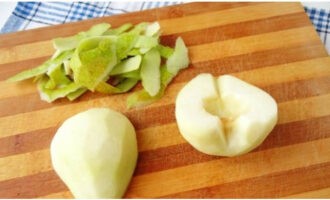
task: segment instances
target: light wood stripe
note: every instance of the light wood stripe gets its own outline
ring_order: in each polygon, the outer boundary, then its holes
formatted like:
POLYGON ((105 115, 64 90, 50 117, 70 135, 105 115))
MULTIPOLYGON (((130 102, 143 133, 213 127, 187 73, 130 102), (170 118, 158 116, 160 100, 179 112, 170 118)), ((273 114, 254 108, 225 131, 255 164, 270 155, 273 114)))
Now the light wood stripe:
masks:
POLYGON ((8 90, 5 92, 1 92, 0 94, 0 98, 7 98, 15 96, 25 95, 38 92, 37 91, 37 88, 35 83, 31 83, 33 82, 30 80, 27 80, 23 81, 15 83, 10 83, 5 81, 1 81, 0 83, 0 87, 2 88, 6 88, 8 90))
POLYGON ((297 192, 312 190, 322 188, 330 184, 330 180, 323 178, 329 176, 330 166, 330 162, 320 164, 278 172, 262 176, 258 176, 242 180, 199 189, 180 193, 173 194, 162 197, 163 198, 202 198, 206 196, 210 198, 278 198, 297 192))
POLYGON ((151 197, 157 197, 195 189, 204 187, 208 187, 216 185, 240 180, 255 177, 257 172, 258 176, 266 175, 272 173, 324 163, 330 161, 329 155, 330 151, 328 147, 330 144, 330 139, 325 139, 321 140, 278 148, 271 149, 264 151, 247 154, 239 157, 216 160, 187 166, 139 176, 134 177, 131 183, 126 196, 128 198, 133 197, 135 198, 142 197, 146 198, 151 197), (313 147, 313 151, 305 151, 303 154, 301 150, 313 147), (149 192, 144 192, 147 187, 149 192), (176 177, 174 178, 168 179, 168 177, 176 177), (306 161, 306 157, 310 158, 306 161))
MULTIPOLYGON (((71 104, 35 111, 0 118, 0 127, 4 127, 0 136, 3 137, 14 135, 39 129, 42 129, 59 125, 62 121, 75 113, 95 106, 102 107, 108 107, 110 104, 113 109, 124 111, 129 115, 129 112, 133 112, 134 110, 127 112, 125 103, 127 103, 121 99, 127 97, 127 93, 123 95, 117 95, 110 98, 106 97, 83 102, 76 102, 71 104), (31 123, 30 119, 34 119, 34 123, 31 123), (53 113, 51 118, 48 113, 53 113), (48 120, 43 120, 44 118, 48 118, 48 120)), ((295 81, 299 79, 309 79, 314 77, 330 75, 330 68, 326 66, 329 61, 330 63, 330 58, 325 59, 317 59, 310 61, 288 64, 277 66, 267 67, 249 71, 250 72, 235 73, 234 75, 250 83, 258 86, 262 86, 274 84, 282 82, 286 82, 295 81)), ((146 110, 156 107, 164 106, 169 104, 173 104, 177 93, 184 84, 174 84, 169 86, 167 93, 162 99, 151 105, 146 110)), ((140 116, 135 112, 137 118, 140 116)))
MULTIPOLYGON (((281 37, 281 35, 277 35, 282 39, 274 40, 274 36, 276 39, 276 33, 269 33, 259 39, 252 38, 252 41, 248 39, 245 41, 237 41, 238 43, 232 43, 231 41, 227 41, 222 45, 217 43, 213 44, 214 46, 209 46, 208 50, 209 49, 214 49, 212 47, 216 47, 215 49, 231 50, 240 42, 244 43, 237 49, 239 52, 235 55, 240 54, 240 50, 241 51, 248 51, 249 47, 241 49, 246 45, 257 44, 256 48, 259 48, 264 45, 267 45, 267 42, 274 43, 273 45, 283 45, 287 42, 293 42, 300 43, 303 41, 310 41, 316 38, 319 40, 317 34, 310 35, 309 37, 302 37, 301 34, 314 31, 314 27, 309 26, 301 29, 301 31, 305 31, 300 34, 300 31, 296 32, 295 29, 289 30, 288 33, 285 32, 281 34, 289 34, 285 37, 281 37), (292 32, 294 31, 298 38, 292 37, 292 32), (270 36, 271 40, 268 39, 270 36)), ((38 57, 49 56, 55 52, 52 46, 51 41, 42 41, 33 43, 18 45, 13 47, 7 48, 0 48, 0 64, 15 62, 38 57)), ((200 24, 196 24, 194 20, 202 19, 202 23, 208 26, 212 26, 223 25, 215 22, 219 22, 223 17, 219 18, 223 11, 218 11, 220 12, 215 12, 214 16, 209 13, 205 14, 206 16, 195 15, 191 16, 197 19, 189 19, 192 24, 180 24, 181 22, 175 23, 172 18, 169 23, 161 21, 160 22, 162 29, 164 29, 164 34, 170 34, 167 32, 173 33, 167 26, 172 25, 176 25, 172 28, 176 33, 203 28, 208 28, 206 27, 200 27, 200 24), (186 30, 189 25, 193 27, 186 30), (204 23, 206 19, 208 23, 204 23)), ((270 4, 262 4, 254 7, 253 8, 261 9, 256 11, 258 14, 250 11, 247 13, 251 13, 257 17, 263 18, 266 17, 276 16, 278 15, 266 10, 264 5, 270 6, 270 4), (259 15, 258 11, 262 11, 266 14, 272 14, 269 16, 259 15)), ((297 11, 301 8, 291 10, 291 6, 282 3, 283 5, 283 10, 279 9, 278 11, 286 11, 282 14, 289 14, 297 11)), ((177 19, 186 21, 189 16, 177 19)), ((246 18, 246 15, 236 14, 241 18, 246 18)), ((203 59, 208 58, 207 54, 203 54, 203 59)), ((290 4, 297 8, 297 4, 290 4)), ((250 20, 260 19, 258 18, 252 18, 250 20)), ((195 54, 191 54, 193 60, 195 54)), ((251 9, 247 5, 247 7, 241 7, 251 9)), ((196 61, 200 61, 201 57, 196 61)), ((226 53, 223 57, 227 56, 226 53)), ((241 20, 236 21, 231 22, 237 22, 241 20)), ((221 51, 223 53, 227 51, 221 51)), ((239 8, 233 8, 236 9, 241 9, 239 8)))
POLYGON ((139 152, 148 151, 160 148, 164 148, 172 145, 176 145, 186 143, 185 139, 182 137, 178 130, 177 124, 175 123, 169 123, 171 124, 166 124, 161 126, 157 126, 144 129, 138 131, 138 146, 139 152))
POLYGON ((329 198, 330 196, 330 187, 326 187, 328 188, 325 188, 317 190, 310 191, 301 193, 288 196, 284 197, 285 198, 292 198, 296 199, 303 198, 329 198))
POLYGON ((50 159, 50 154, 48 149, 44 150, 43 150, 26 153, 0 158, 0 166, 7 166, 6 168, 2 167, 1 169, 0 167, 0 182, 6 180, 10 179, 14 177, 20 177, 38 173, 41 172, 47 171, 52 169, 50 159))
MULTIPOLYGON (((330 109, 323 106, 317 106, 322 104, 319 102, 330 102, 330 94, 326 95, 313 97, 285 102, 279 104, 279 119, 278 124, 281 124, 296 121, 300 121, 308 119, 330 115, 330 109), (307 107, 311 109, 307 112, 307 111, 302 112, 303 108, 308 108, 304 106, 309 106, 307 107)), ((47 171, 51 169, 51 165, 49 160, 49 153, 48 148, 47 150, 43 150, 29 153, 25 154, 21 154, 0 158, 0 164, 10 163, 14 166, 21 166, 22 161, 26 161, 28 166, 34 159, 37 159, 44 162, 42 164, 38 163, 30 168, 24 167, 26 171, 20 170, 21 175, 15 172, 18 170, 13 167, 13 171, 8 171, 5 173, 0 173, 4 176, 1 180, 3 180, 33 174, 33 172, 41 172, 47 171)), ((41 114, 37 114, 41 116, 41 114)), ((168 132, 171 130, 167 130, 168 132)))
POLYGON ((325 102, 330 102, 330 94, 326 94, 328 95, 316 96, 318 97, 312 97, 301 100, 299 99, 288 102, 285 102, 278 105, 279 113, 280 111, 279 116, 278 123, 284 123, 302 120, 305 119, 311 119, 315 117, 326 116, 330 114, 330 107, 323 104, 325 102))
POLYGON ((28 44, 24 44, 16 46, 3 48, 0 49, 0 64, 10 63, 19 61, 23 61, 28 59, 41 57, 48 56, 52 55, 55 51, 50 41, 42 41, 40 42, 32 43, 28 44))
POLYGON ((164 27, 164 34, 170 34, 184 32, 199 29, 228 24, 253 20, 271 17, 281 15, 293 13, 301 12, 301 5, 296 3, 273 3, 275 4, 263 3, 265 4, 254 5, 229 9, 221 11, 211 12, 203 14, 193 15, 185 17, 165 20, 160 20, 161 27, 164 27), (279 8, 273 11, 274 12, 269 12, 269 10, 273 5, 279 8))

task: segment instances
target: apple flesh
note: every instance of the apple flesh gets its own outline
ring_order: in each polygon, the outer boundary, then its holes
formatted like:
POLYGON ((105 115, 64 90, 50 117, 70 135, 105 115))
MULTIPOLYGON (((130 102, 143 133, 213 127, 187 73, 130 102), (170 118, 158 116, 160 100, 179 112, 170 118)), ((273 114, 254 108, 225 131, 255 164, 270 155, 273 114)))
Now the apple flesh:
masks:
POLYGON ((130 181, 136 165, 138 153, 136 136, 134 128, 128 119, 120 113, 106 108, 94 108, 78 114, 66 120, 58 130, 53 139, 50 146, 52 164, 54 169, 76 198, 118 198, 122 197, 130 181))
POLYGON ((237 156, 248 152, 260 145, 275 126, 277 121, 277 105, 274 99, 266 92, 233 76, 225 75, 216 78, 209 74, 200 74, 185 85, 179 93, 176 100, 175 114, 178 126, 181 134, 193 147, 202 152, 210 155, 225 156, 237 156))

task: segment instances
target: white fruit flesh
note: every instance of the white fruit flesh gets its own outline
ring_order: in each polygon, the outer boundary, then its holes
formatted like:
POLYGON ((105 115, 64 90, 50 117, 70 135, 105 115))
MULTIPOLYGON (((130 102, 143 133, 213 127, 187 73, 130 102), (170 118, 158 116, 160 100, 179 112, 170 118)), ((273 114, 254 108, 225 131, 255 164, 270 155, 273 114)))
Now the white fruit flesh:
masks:
POLYGON ((56 172, 65 183, 76 198, 118 198, 122 197, 129 183, 135 168, 138 154, 136 137, 134 127, 124 115, 109 109, 103 108, 95 108, 78 114, 66 120, 58 130, 51 143, 51 157, 53 166, 56 172))
POLYGON ((229 75, 225 75, 215 78, 209 74, 200 74, 184 86, 177 96, 175 114, 179 129, 183 137, 193 146, 198 150, 206 154, 222 156, 236 156, 250 151, 261 144, 274 127, 277 121, 277 105, 274 99, 267 93, 260 89, 241 80, 229 75))

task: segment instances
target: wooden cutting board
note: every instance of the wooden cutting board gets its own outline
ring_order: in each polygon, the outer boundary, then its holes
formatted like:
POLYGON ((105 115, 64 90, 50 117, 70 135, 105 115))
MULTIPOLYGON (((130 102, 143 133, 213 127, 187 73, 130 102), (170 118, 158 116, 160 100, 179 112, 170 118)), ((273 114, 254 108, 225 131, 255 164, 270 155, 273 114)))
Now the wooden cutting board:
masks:
POLYGON ((90 20, 4 35, 0 35, 0 198, 34 198, 38 197, 59 198, 73 197, 52 169, 49 153, 50 142, 55 132, 63 121, 74 114, 92 107, 109 107, 122 112, 127 115, 136 128, 139 148, 139 158, 134 176, 126 193, 125 197, 221 198, 291 197, 330 197, 330 59, 302 6, 298 3, 192 3, 170 7, 90 20), (190 68, 182 71, 169 86, 164 97, 159 101, 142 109, 127 110, 125 106, 127 94, 111 96, 89 93, 72 103, 62 99, 51 104, 40 100, 36 87, 30 80, 19 83, 8 83, 3 80, 22 70, 37 66, 54 52, 50 40, 55 37, 71 35, 88 28, 95 23, 109 22, 115 27, 126 22, 156 21, 160 22, 164 35, 161 39, 164 44, 173 45, 176 38, 180 35, 189 47, 191 62, 190 68), (184 84, 201 72, 207 72, 217 76, 223 74, 231 74, 260 87, 268 92, 277 100, 279 109, 279 120, 276 127, 260 147, 249 153, 238 157, 231 158, 208 156, 193 149, 180 135, 174 117, 175 97, 184 84))

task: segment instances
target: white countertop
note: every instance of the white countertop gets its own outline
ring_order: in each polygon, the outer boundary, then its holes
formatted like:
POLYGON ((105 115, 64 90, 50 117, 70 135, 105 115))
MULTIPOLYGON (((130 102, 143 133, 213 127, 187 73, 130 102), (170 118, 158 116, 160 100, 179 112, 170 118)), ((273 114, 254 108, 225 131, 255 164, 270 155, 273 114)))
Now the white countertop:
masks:
POLYGON ((17 3, 18 2, 13 1, 13 2, 8 1, 6 2, 0 2, 0 29, 1 29, 7 20, 13 10, 14 10, 17 3))

